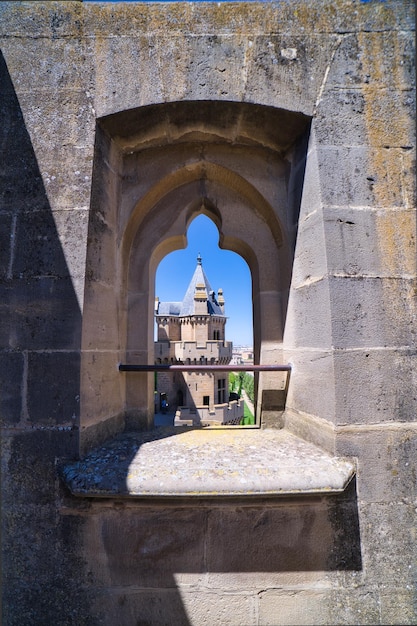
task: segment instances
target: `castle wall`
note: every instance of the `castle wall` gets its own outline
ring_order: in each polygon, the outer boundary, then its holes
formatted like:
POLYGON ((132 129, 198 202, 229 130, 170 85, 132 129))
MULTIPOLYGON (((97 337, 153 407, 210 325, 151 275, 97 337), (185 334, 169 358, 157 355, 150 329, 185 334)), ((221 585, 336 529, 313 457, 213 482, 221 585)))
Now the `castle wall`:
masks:
POLYGON ((184 341, 191 341, 191 342, 195 341, 195 328, 194 324, 187 320, 186 322, 181 324, 181 339, 184 341))
POLYGON ((201 405, 191 409, 185 407, 177 410, 175 414, 175 419, 174 426, 201 424, 208 426, 229 425, 234 426, 239 425, 244 415, 244 400, 236 401, 234 400, 225 404, 219 404, 209 407, 201 405))
MULTIPOLYGON (((91 4, 71 2, 0 2, 2 151, 6 158, 1 173, 1 354, 3 618, 4 625, 161 624, 416 624, 416 429, 415 274, 414 3, 407 0, 379 2, 319 1, 220 3, 91 4), (103 439, 124 427, 123 406, 140 400, 153 409, 151 376, 139 376, 126 394, 126 379, 117 371, 130 321, 120 323, 119 229, 152 174, 152 162, 133 157, 124 171, 111 136, 96 131, 96 119, 138 107, 170 102, 210 100, 267 105, 312 117, 306 163, 295 149, 284 157, 298 166, 279 169, 274 156, 262 170, 255 149, 243 175, 263 172, 263 192, 269 203, 281 206, 285 239, 295 250, 288 295, 269 289, 279 259, 260 217, 252 234, 262 272, 254 298, 254 311, 263 311, 254 328, 261 362, 292 361, 293 368, 285 418, 286 427, 329 450, 357 459, 357 480, 340 496, 296 496, 284 499, 138 500, 78 498, 71 496, 58 477, 59 464, 80 454, 80 436, 92 424, 103 439), (99 156, 103 154, 100 189, 93 182, 99 156), (295 174, 306 164, 302 189, 295 174), (279 346, 276 328, 285 328, 279 346), (120 206, 120 213, 99 209, 120 206), (141 180, 130 188, 130 175, 141 180)), ((143 319, 138 318, 133 334, 141 346, 152 342, 143 319)), ((272 132, 254 119, 252 125, 265 141, 272 132)), ((235 219, 228 232, 240 236, 242 224, 235 219)), ((239 217, 239 202, 232 196, 229 211, 239 217)), ((147 358, 148 348, 133 354, 138 361, 147 358)), ((130 301, 140 302, 147 294, 134 292, 130 301)), ((148 267, 139 255, 137 275, 148 267)))

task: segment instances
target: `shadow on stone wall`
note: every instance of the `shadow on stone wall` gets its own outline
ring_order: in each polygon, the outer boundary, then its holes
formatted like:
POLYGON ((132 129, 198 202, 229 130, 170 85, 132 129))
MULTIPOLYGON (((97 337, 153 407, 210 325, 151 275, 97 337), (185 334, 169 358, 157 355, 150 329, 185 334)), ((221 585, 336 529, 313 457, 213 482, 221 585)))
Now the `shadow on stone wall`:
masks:
MULTIPOLYGON (((77 525, 69 527, 57 513, 58 483, 55 465, 57 457, 75 458, 78 447, 78 434, 81 314, 35 153, 4 57, 0 52, 0 152, 2 159, 0 178, 0 373, 1 380, 0 413, 2 428, 2 583, 3 594, 2 611, 4 624, 85 624, 83 615, 88 614, 88 603, 78 591, 83 577, 82 558, 71 546, 77 546, 77 525)), ((35 115, 34 110, 27 110, 27 115, 35 115)))
MULTIPOLYGON (((126 501, 102 512, 100 539, 101 549, 115 585, 122 586, 135 583, 145 587, 169 587, 172 577, 178 573, 306 572, 321 571, 357 571, 362 569, 359 526, 355 485, 353 482, 342 495, 327 497, 299 497, 275 499, 236 499, 218 498, 212 501, 179 499, 169 504, 160 500, 150 504, 126 501)), ((100 506, 94 502, 92 512, 100 506)))
POLYGON ((209 596, 211 623, 215 623, 223 602, 237 602, 240 612, 267 585, 287 586, 292 578, 314 573, 321 579, 328 572, 360 570, 362 566, 355 483, 341 496, 249 501, 241 499, 236 502, 218 499, 210 502, 187 500, 166 501, 102 500, 79 501, 84 523, 85 555, 94 585, 92 592, 92 604, 103 625, 122 624, 183 625, 199 623, 209 596), (219 589, 223 595, 227 589, 226 600, 220 596, 219 589))
POLYGON ((39 426, 72 425, 79 415, 79 355, 81 336, 81 315, 76 296, 36 157, 4 58, 0 55, 1 105, 1 151, 4 161, 1 170, 1 192, 0 201, 1 235, 0 248, 2 257, 0 282, 1 292, 0 306, 1 316, 0 332, 3 364, 0 369, 4 378, 1 397, 1 416, 4 425, 39 426))

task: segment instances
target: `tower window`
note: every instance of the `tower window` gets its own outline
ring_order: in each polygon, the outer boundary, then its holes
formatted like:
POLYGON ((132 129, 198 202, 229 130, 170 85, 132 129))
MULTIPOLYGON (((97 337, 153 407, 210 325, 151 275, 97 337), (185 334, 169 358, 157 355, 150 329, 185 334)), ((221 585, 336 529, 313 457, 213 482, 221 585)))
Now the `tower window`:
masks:
POLYGON ((225 395, 226 385, 226 379, 222 378, 223 379, 218 379, 218 404, 220 404, 225 403, 226 393, 225 395))

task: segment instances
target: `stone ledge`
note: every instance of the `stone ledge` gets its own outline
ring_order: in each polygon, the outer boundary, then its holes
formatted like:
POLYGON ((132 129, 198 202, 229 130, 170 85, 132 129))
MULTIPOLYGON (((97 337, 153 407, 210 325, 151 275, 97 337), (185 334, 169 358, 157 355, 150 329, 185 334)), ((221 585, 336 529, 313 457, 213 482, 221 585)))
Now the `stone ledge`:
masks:
POLYGON ((202 429, 162 427, 149 432, 125 433, 92 452, 82 460, 67 464, 61 468, 61 476, 73 495, 84 497, 150 497, 259 496, 282 496, 306 494, 330 494, 343 492, 355 473, 355 466, 352 460, 333 457, 285 430, 238 429, 234 428, 212 431, 202 429))

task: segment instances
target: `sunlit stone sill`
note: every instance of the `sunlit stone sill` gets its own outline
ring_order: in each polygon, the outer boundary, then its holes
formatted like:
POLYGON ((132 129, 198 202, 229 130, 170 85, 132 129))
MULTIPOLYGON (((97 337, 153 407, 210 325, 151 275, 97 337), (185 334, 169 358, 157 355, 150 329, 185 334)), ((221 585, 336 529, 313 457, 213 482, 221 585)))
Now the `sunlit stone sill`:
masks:
POLYGON ((71 463, 62 468, 61 476, 73 495, 85 497, 128 497, 132 498, 151 497, 263 496, 282 496, 306 494, 329 494, 342 492, 355 474, 355 466, 351 460, 333 457, 285 430, 235 429, 213 430, 161 427, 149 432, 123 434, 92 452, 83 460, 71 463))

